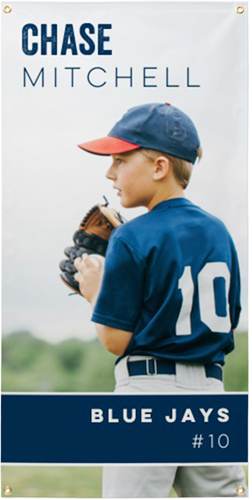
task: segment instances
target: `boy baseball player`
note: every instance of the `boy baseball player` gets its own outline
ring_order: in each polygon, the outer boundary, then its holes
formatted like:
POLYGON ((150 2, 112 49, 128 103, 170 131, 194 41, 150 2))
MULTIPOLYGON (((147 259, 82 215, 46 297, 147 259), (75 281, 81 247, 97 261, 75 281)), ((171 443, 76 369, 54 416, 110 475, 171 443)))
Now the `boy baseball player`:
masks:
MULTIPOLYGON (((240 288, 238 260, 233 241, 223 223, 185 198, 184 191, 189 181, 193 164, 201 155, 200 143, 196 129, 190 118, 180 110, 167 103, 142 105, 130 109, 113 128, 107 137, 79 145, 83 149, 94 154, 111 155, 112 162, 107 174, 118 194, 122 206, 126 208, 144 206, 148 212, 113 230, 105 257, 84 255, 75 261, 76 275, 82 295, 91 303, 93 310, 92 319, 95 323, 99 339, 105 348, 118 356, 115 371, 116 393, 172 393, 223 392, 222 371, 225 355, 234 349, 233 333, 238 323, 240 311, 240 288)), ((238 497, 237 488, 242 486, 247 497, 243 467, 231 466, 122 466, 105 466, 103 477, 103 497, 166 497, 173 485, 179 497, 238 497)))

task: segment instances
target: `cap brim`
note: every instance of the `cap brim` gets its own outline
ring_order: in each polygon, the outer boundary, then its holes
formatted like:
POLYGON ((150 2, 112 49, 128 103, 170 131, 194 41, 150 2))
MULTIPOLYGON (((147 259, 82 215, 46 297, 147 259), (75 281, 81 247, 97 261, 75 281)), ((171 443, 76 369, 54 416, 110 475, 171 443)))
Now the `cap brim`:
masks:
POLYGON ((82 149, 90 153, 107 156, 108 155, 124 153, 132 151, 140 148, 141 146, 136 145, 118 138, 110 136, 107 136, 102 138, 81 144, 77 145, 82 149))

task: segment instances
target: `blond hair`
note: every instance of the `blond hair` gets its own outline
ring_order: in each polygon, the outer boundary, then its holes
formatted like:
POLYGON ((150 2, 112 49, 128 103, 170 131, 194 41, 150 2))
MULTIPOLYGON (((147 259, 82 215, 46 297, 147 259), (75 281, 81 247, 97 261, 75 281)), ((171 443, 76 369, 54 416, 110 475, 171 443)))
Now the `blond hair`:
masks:
MULTIPOLYGON (((144 154, 150 159, 154 160, 161 155, 167 158, 171 162, 172 166, 173 173, 175 178, 178 182, 185 190, 189 183, 192 172, 193 164, 186 160, 169 155, 165 153, 161 152, 155 150, 142 148, 141 150, 143 154, 144 154)), ((202 154, 202 149, 203 148, 199 147, 197 153, 198 162, 201 160, 202 154)))

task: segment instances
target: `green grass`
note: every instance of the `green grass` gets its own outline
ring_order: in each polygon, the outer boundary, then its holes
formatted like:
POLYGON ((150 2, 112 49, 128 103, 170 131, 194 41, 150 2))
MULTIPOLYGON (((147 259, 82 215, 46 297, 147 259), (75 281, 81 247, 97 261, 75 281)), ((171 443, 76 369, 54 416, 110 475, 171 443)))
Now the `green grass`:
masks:
POLYGON ((2 490, 7 485, 12 488, 12 497, 51 497, 95 498, 101 498, 101 489, 102 467, 90 467, 42 466, 2 466, 2 490))
MULTIPOLYGON (((101 498, 101 491, 102 471, 101 467, 83 467, 75 466, 71 467, 61 466, 63 467, 55 466, 2 466, 2 492, 4 487, 8 485, 12 488, 12 497, 28 497, 77 498, 101 498)), ((177 497, 173 489, 168 497, 177 497)), ((247 476, 247 467, 244 468, 247 476)))

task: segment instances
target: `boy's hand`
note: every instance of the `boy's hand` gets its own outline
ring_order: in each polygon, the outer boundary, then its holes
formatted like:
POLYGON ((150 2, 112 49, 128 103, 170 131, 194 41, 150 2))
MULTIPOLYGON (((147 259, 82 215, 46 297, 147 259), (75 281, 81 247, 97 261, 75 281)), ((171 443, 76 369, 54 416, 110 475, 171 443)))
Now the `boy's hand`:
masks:
POLYGON ((78 272, 74 274, 74 279, 78 282, 81 294, 94 306, 96 302, 101 286, 103 276, 104 268, 104 263, 105 259, 103 256, 96 254, 89 255, 85 253, 80 257, 74 260, 74 265, 78 272))

